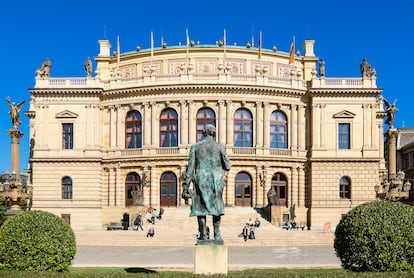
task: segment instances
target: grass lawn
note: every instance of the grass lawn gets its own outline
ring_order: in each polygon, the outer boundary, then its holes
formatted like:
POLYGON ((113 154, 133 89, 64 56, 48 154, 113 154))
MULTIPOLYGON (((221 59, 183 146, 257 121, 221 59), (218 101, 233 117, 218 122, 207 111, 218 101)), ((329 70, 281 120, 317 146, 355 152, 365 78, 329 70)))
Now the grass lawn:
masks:
POLYGON ((41 277, 97 277, 95 278, 114 277, 244 277, 293 277, 297 278, 302 277, 310 277, 314 278, 321 277, 342 277, 346 278, 351 277, 414 277, 414 273, 371 273, 373 272, 358 273, 350 272, 343 269, 253 269, 238 271, 229 271, 227 276, 223 275, 212 275, 208 276, 202 275, 195 275, 191 272, 175 271, 159 271, 142 268, 70 268, 69 271, 61 273, 55 272, 39 272, 17 271, 0 271, 0 277, 26 278, 41 277))

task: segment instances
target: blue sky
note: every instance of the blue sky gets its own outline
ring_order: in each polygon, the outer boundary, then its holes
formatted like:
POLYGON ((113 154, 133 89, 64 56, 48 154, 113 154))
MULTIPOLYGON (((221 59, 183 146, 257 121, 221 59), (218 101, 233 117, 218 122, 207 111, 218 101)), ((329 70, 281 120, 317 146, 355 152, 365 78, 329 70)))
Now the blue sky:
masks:
POLYGON ((179 41, 185 43, 185 29, 188 28, 190 38, 205 44, 213 44, 223 36, 223 30, 227 29, 227 44, 245 45, 254 35, 256 43, 262 30, 263 48, 271 49, 274 44, 281 51, 287 52, 294 35, 298 49, 306 38, 315 40, 315 54, 326 61, 326 77, 360 77, 359 64, 365 57, 377 73, 377 85, 384 89, 383 94, 390 102, 397 100, 396 127, 409 126, 414 127, 414 117, 411 104, 413 88, 410 83, 414 78, 414 56, 411 51, 414 46, 414 0, 374 1, 335 1, 306 0, 288 1, 269 0, 257 1, 214 0, 204 1, 139 1, 135 0, 113 1, 46 0, 38 1, 2 1, 0 5, 0 49, 2 65, 0 69, 0 150, 3 158, 0 162, 0 171, 11 170, 10 151, 10 138, 6 131, 12 127, 6 100, 8 96, 16 103, 26 100, 21 112, 22 123, 20 129, 24 134, 20 147, 20 162, 22 170, 27 168, 29 148, 29 132, 28 119, 22 112, 29 110, 30 93, 28 89, 34 86, 35 71, 48 56, 52 63, 51 77, 85 77, 83 64, 87 56, 94 57, 99 53, 98 39, 108 38, 115 50, 118 34, 122 52, 133 51, 138 44, 143 49, 150 48, 150 31, 154 32, 155 47, 159 47, 163 36, 169 45, 177 45, 179 41))

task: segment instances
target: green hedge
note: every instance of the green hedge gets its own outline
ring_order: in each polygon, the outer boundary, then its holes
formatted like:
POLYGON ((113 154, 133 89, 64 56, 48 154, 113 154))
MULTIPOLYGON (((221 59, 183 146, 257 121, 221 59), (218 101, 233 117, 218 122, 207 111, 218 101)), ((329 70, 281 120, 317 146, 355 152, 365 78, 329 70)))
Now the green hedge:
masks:
POLYGON ((50 271, 62 271, 67 269, 71 262, 76 252, 76 247, 75 236, 71 227, 60 218, 52 213, 41 211, 27 211, 18 214, 6 220, 0 228, 0 261, 2 269, 11 270, 50 271))
POLYGON ((378 201, 380 200, 361 205, 349 211, 341 220, 336 229, 335 233, 334 248, 344 268, 356 271, 414 271, 414 207, 397 202, 378 201))

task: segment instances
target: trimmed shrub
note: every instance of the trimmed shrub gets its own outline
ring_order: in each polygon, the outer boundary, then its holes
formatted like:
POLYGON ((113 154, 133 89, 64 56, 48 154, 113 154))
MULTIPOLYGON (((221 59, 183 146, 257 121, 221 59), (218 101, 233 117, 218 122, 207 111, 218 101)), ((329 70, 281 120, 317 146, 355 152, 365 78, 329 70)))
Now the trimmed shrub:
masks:
POLYGON ((349 211, 341 220, 336 228, 335 233, 334 248, 344 268, 355 271, 372 271, 376 272, 395 271, 414 271, 414 207, 397 202, 380 201, 376 200, 359 206, 349 211))
POLYGON ((66 270, 71 263, 76 251, 76 247, 75 236, 71 227, 60 218, 52 213, 41 211, 27 211, 18 214, 6 220, 0 228, 0 261, 3 265, 2 268, 9 270, 49 271, 61 271, 66 270))

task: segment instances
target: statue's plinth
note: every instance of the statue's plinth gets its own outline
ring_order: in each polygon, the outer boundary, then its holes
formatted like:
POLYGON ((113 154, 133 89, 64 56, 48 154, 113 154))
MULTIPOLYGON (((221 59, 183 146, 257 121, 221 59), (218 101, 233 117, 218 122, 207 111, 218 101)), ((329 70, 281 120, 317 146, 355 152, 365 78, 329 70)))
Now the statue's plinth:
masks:
POLYGON ((194 270, 195 274, 213 275, 214 274, 223 274, 227 275, 228 269, 228 250, 227 246, 224 246, 222 240, 199 240, 195 248, 195 253, 194 270))

